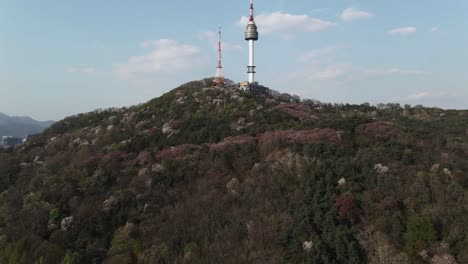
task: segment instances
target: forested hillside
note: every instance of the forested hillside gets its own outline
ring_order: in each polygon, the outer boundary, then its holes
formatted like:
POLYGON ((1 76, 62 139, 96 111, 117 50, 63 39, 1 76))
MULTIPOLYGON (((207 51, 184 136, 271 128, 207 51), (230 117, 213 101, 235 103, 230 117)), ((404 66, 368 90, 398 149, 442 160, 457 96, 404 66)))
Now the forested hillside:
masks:
POLYGON ((301 101, 286 94, 275 96, 256 96, 237 90, 205 88, 206 80, 188 83, 142 105, 128 108, 103 110, 74 116, 58 122, 22 147, 0 153, 0 263, 338 263, 468 263, 468 112, 391 104, 375 107, 370 105, 326 104, 310 100, 301 101))

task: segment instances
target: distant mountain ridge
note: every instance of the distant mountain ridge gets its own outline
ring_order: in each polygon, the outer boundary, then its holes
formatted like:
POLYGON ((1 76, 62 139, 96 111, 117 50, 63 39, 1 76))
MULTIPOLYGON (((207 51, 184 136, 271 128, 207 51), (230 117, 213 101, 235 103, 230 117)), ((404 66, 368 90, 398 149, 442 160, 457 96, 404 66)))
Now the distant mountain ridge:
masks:
POLYGON ((29 117, 21 116, 9 116, 5 114, 0 112, 0 136, 9 136, 22 137, 29 134, 34 134, 39 133, 54 123, 54 121, 38 121, 33 119, 29 117))

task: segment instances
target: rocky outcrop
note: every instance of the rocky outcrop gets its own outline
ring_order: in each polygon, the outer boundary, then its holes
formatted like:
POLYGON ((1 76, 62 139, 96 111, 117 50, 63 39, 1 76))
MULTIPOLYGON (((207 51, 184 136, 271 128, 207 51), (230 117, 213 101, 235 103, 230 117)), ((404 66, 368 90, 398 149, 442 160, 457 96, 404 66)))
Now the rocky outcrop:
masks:
POLYGON ((170 134, 174 132, 174 131, 171 127, 169 123, 165 123, 162 128, 162 133, 166 134, 170 134))
POLYGON ((388 167, 383 165, 380 163, 379 163, 374 166, 374 169, 377 173, 382 174, 388 173, 389 169, 388 167))
POLYGON ((313 241, 305 241, 303 244, 303 249, 307 252, 311 251, 311 248, 312 250, 314 243, 313 245, 313 241))
POLYGON ((238 179, 236 178, 232 178, 226 185, 226 187, 231 194, 236 195, 239 193, 240 187, 240 183, 238 179))
POLYGON ((67 217, 63 219, 62 219, 61 223, 61 227, 62 231, 69 231, 72 227, 74 223, 74 217, 72 216, 68 217, 67 217))
POLYGON ((156 163, 152 165, 152 167, 151 171, 156 173, 160 173, 165 171, 165 169, 163 165, 159 163, 156 163))

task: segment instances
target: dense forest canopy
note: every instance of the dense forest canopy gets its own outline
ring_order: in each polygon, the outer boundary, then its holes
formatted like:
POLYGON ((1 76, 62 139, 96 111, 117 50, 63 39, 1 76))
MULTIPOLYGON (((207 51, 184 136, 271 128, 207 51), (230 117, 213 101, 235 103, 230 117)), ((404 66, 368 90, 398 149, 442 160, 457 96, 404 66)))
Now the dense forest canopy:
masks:
POLYGON ((311 263, 468 263, 468 112, 394 104, 369 105, 327 104, 286 95, 258 96, 232 89, 205 88, 207 80, 188 83, 144 104, 128 108, 100 110, 63 119, 18 149, 0 151, 0 263, 311 263))

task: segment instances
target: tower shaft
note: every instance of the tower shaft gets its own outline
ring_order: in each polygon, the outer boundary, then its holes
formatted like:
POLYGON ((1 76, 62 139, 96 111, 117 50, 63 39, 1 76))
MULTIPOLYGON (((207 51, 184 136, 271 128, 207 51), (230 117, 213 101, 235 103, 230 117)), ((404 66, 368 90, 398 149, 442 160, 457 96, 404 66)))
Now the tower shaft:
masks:
POLYGON ((255 82, 255 72, 254 53, 254 40, 249 40, 249 56, 248 75, 248 79, 249 83, 251 83, 255 82))

